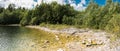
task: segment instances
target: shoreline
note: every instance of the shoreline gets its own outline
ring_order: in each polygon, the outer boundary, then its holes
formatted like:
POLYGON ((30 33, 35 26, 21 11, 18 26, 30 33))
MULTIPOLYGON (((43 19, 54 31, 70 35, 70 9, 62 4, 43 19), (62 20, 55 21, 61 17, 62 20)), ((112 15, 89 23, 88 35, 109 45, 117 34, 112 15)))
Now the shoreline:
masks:
POLYGON ((85 29, 81 29, 70 27, 72 28, 64 28, 60 30, 55 29, 51 29, 47 27, 35 26, 25 26, 25 27, 37 29, 42 30, 44 31, 53 33, 58 34, 70 34, 70 35, 82 33, 88 32, 92 32, 94 30, 85 29))
MULTIPOLYGON (((64 34, 77 35, 77 37, 80 37, 82 39, 79 41, 73 42, 75 41, 67 43, 66 42, 66 47, 67 45, 69 50, 81 50, 79 48, 83 49, 83 51, 86 50, 90 50, 88 49, 94 50, 95 50, 95 51, 99 49, 99 50, 103 50, 106 51, 106 49, 107 47, 108 49, 107 50, 110 51, 112 50, 117 51, 120 49, 120 46, 118 45, 117 44, 120 44, 116 42, 116 41, 112 43, 113 44, 117 43, 115 44, 117 45, 115 48, 115 45, 111 45, 111 42, 109 41, 111 41, 110 38, 107 37, 112 37, 110 35, 108 36, 106 32, 100 31, 95 31, 87 29, 86 30, 84 29, 71 28, 67 28, 60 30, 54 30, 56 29, 51 30, 50 28, 38 26, 27 26, 25 27, 32 28, 42 30, 46 32, 49 32, 57 34, 64 34), (82 44, 86 43, 88 43, 84 45, 87 46, 92 46, 90 47, 86 47, 78 46, 78 45, 82 44), (71 46, 72 44, 72 48, 69 48, 71 46), (74 48, 76 49, 71 49, 74 48), (116 49, 117 48, 119 49, 116 49)), ((119 40, 118 42, 120 42, 119 40)))
MULTIPOLYGON (((82 38, 78 41, 74 41, 66 43, 65 42, 65 47, 70 50, 80 50, 81 47, 82 51, 88 50, 89 51, 89 49, 93 50, 94 51, 98 50, 102 50, 106 51, 106 47, 108 51, 114 50, 115 51, 119 50, 120 48, 119 44, 120 40, 116 41, 112 43, 110 42, 111 35, 108 36, 107 34, 109 34, 103 31, 100 31, 96 30, 96 31, 89 29, 81 29, 72 27, 66 28, 64 28, 60 30, 55 29, 55 26, 54 29, 50 29, 49 27, 40 26, 30 25, 29 25, 24 27, 29 28, 31 28, 40 30, 51 33, 58 34, 66 34, 70 35, 70 36, 75 35, 76 38, 79 38, 77 37, 82 38), (86 47, 89 46, 91 47, 86 47), (108 38, 109 36, 110 38, 108 38), (113 45, 114 44, 116 45, 113 45)), ((1 25, 4 26, 18 26, 22 27, 18 24, 13 24, 9 25, 1 25)), ((67 36, 64 38, 69 38, 69 36, 67 36)), ((57 35, 57 38, 59 38, 59 35, 57 35)), ((62 50, 65 48, 61 48, 62 50)))
POLYGON ((14 24, 2 25, 0 23, 0 26, 22 26, 19 24, 14 24))

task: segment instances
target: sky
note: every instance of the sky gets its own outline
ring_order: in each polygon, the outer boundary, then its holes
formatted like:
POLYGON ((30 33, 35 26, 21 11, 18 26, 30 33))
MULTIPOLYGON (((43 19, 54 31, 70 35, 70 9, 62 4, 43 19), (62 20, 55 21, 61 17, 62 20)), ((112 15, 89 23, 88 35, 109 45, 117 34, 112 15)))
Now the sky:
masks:
MULTIPOLYGON (((39 3, 40 5, 42 0, 0 0, 0 6, 3 7, 7 8, 10 3, 11 5, 11 3, 16 5, 16 9, 18 7, 24 7, 30 9, 34 8, 38 3, 39 6, 39 3)), ((75 10, 80 10, 78 11, 84 10, 85 10, 85 9, 89 3, 91 1, 89 0, 43 0, 44 3, 48 3, 49 4, 53 2, 54 1, 55 1, 59 4, 63 5, 64 4, 69 4, 74 7, 75 10)), ((107 0, 94 0, 94 2, 95 2, 101 6, 105 4, 106 2, 105 1, 107 0)), ((112 0, 115 1, 119 1, 120 3, 120 0, 112 0)))

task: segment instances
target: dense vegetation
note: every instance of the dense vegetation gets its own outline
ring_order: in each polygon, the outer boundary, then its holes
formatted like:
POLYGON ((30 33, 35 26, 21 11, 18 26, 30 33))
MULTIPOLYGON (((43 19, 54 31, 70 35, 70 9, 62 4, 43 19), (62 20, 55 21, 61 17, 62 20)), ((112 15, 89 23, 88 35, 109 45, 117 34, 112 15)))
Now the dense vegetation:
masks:
POLYGON ((4 9, 5 8, 0 7, 0 24, 20 24, 24 26, 27 25, 38 25, 42 23, 51 24, 60 24, 75 25, 79 27, 85 28, 100 29, 108 31, 119 35, 120 31, 120 3, 116 2, 112 2, 112 0, 107 0, 107 1, 106 5, 102 6, 100 6, 94 2, 92 0, 89 4, 85 11, 75 11, 73 7, 72 7, 68 4, 64 5, 56 4, 58 3, 54 2, 50 4, 42 3, 41 5, 37 5, 35 8, 30 10, 31 9, 19 8, 15 9, 15 5, 14 4, 10 4, 8 8, 4 9))

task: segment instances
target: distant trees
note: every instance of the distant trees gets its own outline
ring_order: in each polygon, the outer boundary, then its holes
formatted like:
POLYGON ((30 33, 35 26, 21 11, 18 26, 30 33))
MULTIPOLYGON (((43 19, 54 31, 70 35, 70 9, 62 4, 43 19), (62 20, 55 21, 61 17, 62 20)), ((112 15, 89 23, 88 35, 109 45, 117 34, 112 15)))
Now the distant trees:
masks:
POLYGON ((30 24, 35 25, 37 25, 44 22, 45 23, 57 24, 61 24, 65 22, 63 20, 64 18, 63 17, 65 16, 69 18, 70 17, 74 17, 76 13, 76 12, 73 8, 72 6, 71 8, 71 6, 67 4, 68 5, 61 5, 56 3, 58 2, 54 2, 50 4, 42 3, 41 5, 37 6, 36 7, 36 8, 32 10, 29 10, 28 14, 27 12, 27 16, 24 16, 26 17, 22 19, 21 24, 24 25, 30 24))
POLYGON ((15 4, 10 4, 7 9, 8 10, 11 12, 15 10, 15 4))
POLYGON ((22 16, 22 12, 21 14, 22 10, 18 9, 15 9, 15 5, 13 4, 11 4, 7 7, 9 8, 3 9, 5 8, 0 8, 0 24, 19 24, 20 20, 22 16))

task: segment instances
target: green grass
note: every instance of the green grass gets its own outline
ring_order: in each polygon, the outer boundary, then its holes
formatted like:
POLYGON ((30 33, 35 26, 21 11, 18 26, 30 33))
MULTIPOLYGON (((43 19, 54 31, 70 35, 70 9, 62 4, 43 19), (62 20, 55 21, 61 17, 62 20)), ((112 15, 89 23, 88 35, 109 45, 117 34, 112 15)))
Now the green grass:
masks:
POLYGON ((75 27, 75 26, 63 24, 49 24, 41 23, 40 26, 42 27, 46 27, 52 29, 59 30, 67 28, 75 27))

